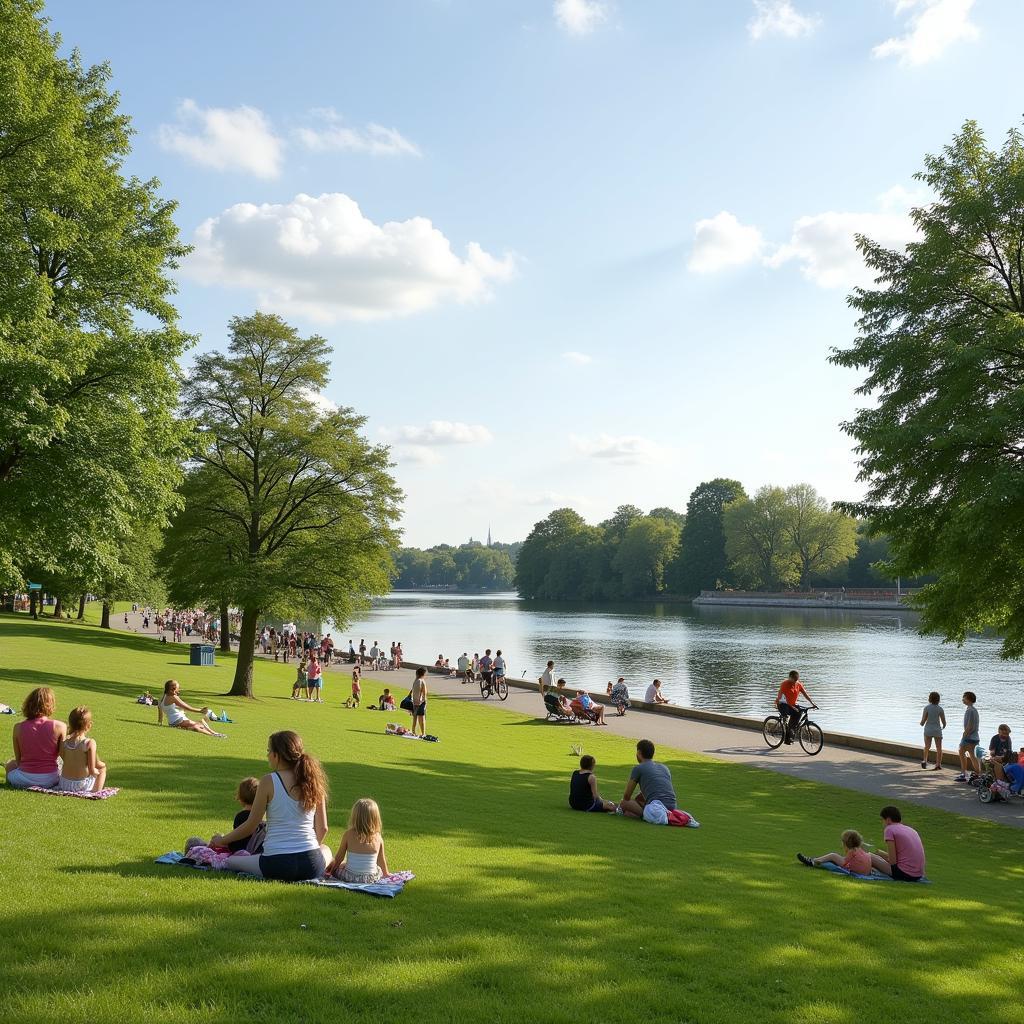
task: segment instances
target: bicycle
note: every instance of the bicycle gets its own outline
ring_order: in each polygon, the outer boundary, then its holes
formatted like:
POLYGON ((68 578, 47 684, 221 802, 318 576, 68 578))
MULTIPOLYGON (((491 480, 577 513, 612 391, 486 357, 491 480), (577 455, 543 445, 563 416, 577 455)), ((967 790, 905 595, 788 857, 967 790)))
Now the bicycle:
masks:
MULTIPOLYGON (((795 705, 801 713, 794 728, 796 737, 800 745, 810 757, 819 753, 823 747, 824 735, 820 727, 808 718, 808 706, 795 705)), ((786 723, 780 713, 765 718, 762 730, 763 738, 770 749, 777 749, 784 741, 786 733, 786 723)), ((818 705, 812 705, 816 710, 818 705)))
POLYGON ((482 674, 480 681, 480 685, 481 695, 483 699, 487 699, 493 694, 497 695, 501 701, 506 700, 508 695, 508 686, 504 675, 499 676, 491 672, 482 674))

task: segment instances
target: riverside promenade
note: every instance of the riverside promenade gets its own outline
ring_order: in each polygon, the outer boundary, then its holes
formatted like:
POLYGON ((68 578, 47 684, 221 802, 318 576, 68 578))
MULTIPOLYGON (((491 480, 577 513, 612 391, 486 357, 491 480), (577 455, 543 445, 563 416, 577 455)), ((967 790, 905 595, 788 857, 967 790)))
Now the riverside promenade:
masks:
MULTIPOLYGON (((632 709, 621 718, 608 706, 605 727, 543 722, 545 708, 535 684, 511 678, 508 700, 482 699, 479 686, 430 671, 427 680, 429 697, 480 703, 498 714, 511 712, 539 719, 539 725, 567 744, 585 744, 589 732, 606 732, 632 739, 649 738, 658 746, 672 747, 726 762, 737 763, 878 796, 881 803, 920 804, 966 816, 1024 829, 1024 799, 988 804, 979 802, 976 789, 951 781, 957 770, 950 767, 938 772, 919 768, 919 756, 898 756, 831 743, 827 731, 823 751, 811 758, 797 744, 769 751, 758 731, 739 725, 682 717, 660 710, 632 709)), ((411 689, 416 662, 411 668, 362 676, 363 704, 375 703, 385 685, 400 699, 411 689)), ((350 665, 336 663, 327 670, 325 680, 325 705, 338 705, 349 696, 350 665)), ((428 709, 428 729, 444 739, 444 709, 435 704, 428 709)), ((111 625, 142 635, 141 615, 130 615, 127 628, 121 614, 111 625)), ((955 748, 956 728, 947 729, 947 744, 955 748)), ((766 694, 764 714, 770 713, 773 694, 766 694)), ((676 779, 681 793, 686 794, 684 778, 676 779)), ((594 692, 594 700, 606 702, 605 694, 594 692)), ((158 640, 160 634, 152 630, 147 634, 158 640)), ((257 653, 257 661, 267 660, 257 653)))

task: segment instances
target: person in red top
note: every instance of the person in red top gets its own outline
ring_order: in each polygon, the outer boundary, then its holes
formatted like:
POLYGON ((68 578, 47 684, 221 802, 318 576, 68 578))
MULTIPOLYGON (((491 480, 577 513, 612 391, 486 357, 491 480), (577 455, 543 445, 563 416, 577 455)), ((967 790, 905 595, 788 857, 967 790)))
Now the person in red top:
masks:
POLYGON ((816 707, 812 699, 800 681, 798 672, 794 669, 780 685, 775 701, 776 706, 780 714, 785 719, 786 729, 784 743, 792 744, 792 732, 798 721, 801 713, 797 706, 798 698, 801 693, 805 696, 812 707, 816 707))
POLYGON ((7 783, 14 788, 24 789, 33 786, 56 788, 60 775, 57 759, 61 742, 66 738, 66 724, 52 719, 56 706, 55 694, 50 687, 39 687, 30 692, 25 699, 22 710, 25 720, 15 725, 13 731, 14 758, 5 764, 7 783))

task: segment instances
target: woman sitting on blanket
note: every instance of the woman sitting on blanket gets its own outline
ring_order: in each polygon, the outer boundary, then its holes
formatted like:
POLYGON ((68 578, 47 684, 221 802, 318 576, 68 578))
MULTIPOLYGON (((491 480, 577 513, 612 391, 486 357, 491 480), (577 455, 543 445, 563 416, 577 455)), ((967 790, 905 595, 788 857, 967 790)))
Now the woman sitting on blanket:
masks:
POLYGON ((327 867, 327 874, 346 882, 364 884, 376 882, 389 873, 382 835, 382 823, 379 808, 374 799, 364 798, 356 801, 352 808, 347 829, 343 835, 336 854, 327 867))
POLYGON ((225 734, 216 732, 209 727, 205 718, 210 709, 206 707, 200 708, 195 708, 183 701, 179 694, 179 683, 175 680, 168 680, 165 684, 163 695, 157 705, 159 725, 166 715, 169 726, 198 732, 219 738, 225 738, 225 734), (185 711, 202 714, 203 720, 195 723, 186 716, 185 711))
POLYGON ((66 724, 52 719, 56 704, 54 692, 50 687, 39 687, 30 692, 23 703, 22 710, 25 720, 16 724, 13 730, 14 758, 6 763, 7 783, 14 788, 25 789, 35 786, 50 789, 58 785, 60 774, 57 760, 60 746, 66 735, 66 724))
POLYGON ((292 730, 272 733, 268 740, 267 757, 272 772, 260 778, 250 814, 245 822, 227 834, 213 836, 209 846, 226 846, 249 837, 266 815, 267 831, 262 854, 234 853, 224 864, 224 868, 282 881, 302 881, 321 877, 331 856, 329 848, 322 844, 328 830, 326 806, 327 790, 326 778, 318 760, 304 751, 301 738, 292 730))

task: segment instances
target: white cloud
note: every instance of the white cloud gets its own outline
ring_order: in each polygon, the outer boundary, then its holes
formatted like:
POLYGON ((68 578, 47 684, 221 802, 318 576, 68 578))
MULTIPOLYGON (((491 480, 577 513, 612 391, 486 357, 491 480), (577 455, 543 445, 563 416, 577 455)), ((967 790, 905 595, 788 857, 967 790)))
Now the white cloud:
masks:
POLYGON ((343 319, 368 320, 409 315, 448 301, 463 303, 489 299, 491 283, 511 280, 516 270, 514 256, 494 257, 470 241, 462 258, 452 251, 451 242, 425 216, 377 224, 364 216, 356 202, 343 193, 328 193, 315 197, 301 194, 284 204, 237 204, 203 222, 194 233, 195 251, 186 264, 188 274, 201 282, 256 291, 261 308, 329 323, 343 319))
POLYGON ((902 35, 891 37, 873 48, 872 54, 877 58, 896 57, 903 66, 919 66, 939 58, 952 44, 960 40, 972 40, 978 37, 980 31, 969 19, 975 0, 892 0, 896 16, 908 12, 907 31, 902 35))
POLYGON ((432 420, 425 426, 404 426, 392 428, 380 428, 380 434, 386 440, 422 446, 439 446, 477 444, 490 442, 493 438, 491 431, 483 425, 439 420, 432 420))
POLYGON ((338 411, 338 405, 328 398, 320 392, 315 391, 310 388, 301 389, 302 397, 313 404, 317 412, 324 415, 328 415, 338 411))
POLYGON ((749 36, 756 40, 772 35, 779 35, 789 38, 797 38, 811 35, 822 23, 819 15, 806 15, 799 12, 789 0, 754 0, 755 14, 748 23, 747 28, 749 36))
POLYGON ((600 434, 593 439, 570 435, 570 441, 574 449, 582 455, 622 466, 643 465, 658 461, 664 457, 665 449, 649 439, 638 436, 613 436, 605 434, 600 434))
POLYGON ((390 450, 398 462, 422 465, 436 465, 442 461, 441 455, 434 448, 420 445, 396 445, 390 450))
POLYGON ((315 124, 296 129, 295 135, 304 146, 313 151, 344 151, 364 153, 374 156, 390 156, 403 155, 420 156, 420 149, 396 129, 371 123, 362 129, 346 125, 341 115, 332 108, 321 108, 310 112, 315 124))
POLYGON ((186 99, 179 105, 176 124, 161 124, 157 134, 159 144, 165 150, 178 153, 198 164, 222 171, 243 171, 268 180, 279 175, 283 145, 260 110, 247 106, 232 108, 201 108, 192 99, 186 99))
POLYGON ((764 241, 759 228, 741 224, 734 215, 725 210, 711 218, 698 221, 695 227, 695 238, 688 265, 689 270, 700 273, 712 273, 731 267, 746 264, 757 258, 763 247, 764 241))
POLYGON ((563 361, 571 365, 578 366, 589 365, 592 361, 591 355, 576 351, 568 351, 561 354, 563 361))
POLYGON ((554 15, 559 26, 571 35, 587 35, 608 19, 608 4, 602 0, 554 0, 554 15))
POLYGON ((833 288, 871 285, 875 273, 866 266, 856 246, 855 234, 863 234, 887 248, 901 249, 914 238, 915 228, 906 213, 884 212, 865 213, 829 211, 799 218, 794 225, 790 241, 780 247, 764 262, 775 269, 793 260, 798 263, 804 276, 820 287, 833 288))

